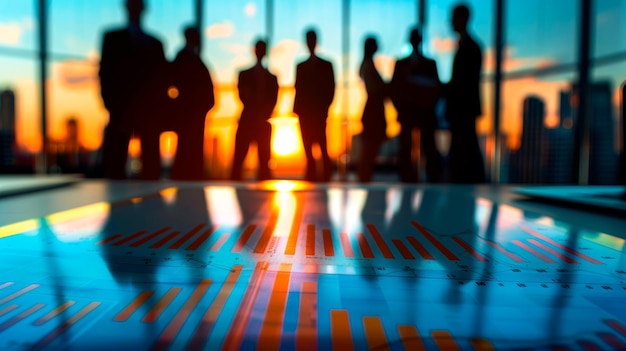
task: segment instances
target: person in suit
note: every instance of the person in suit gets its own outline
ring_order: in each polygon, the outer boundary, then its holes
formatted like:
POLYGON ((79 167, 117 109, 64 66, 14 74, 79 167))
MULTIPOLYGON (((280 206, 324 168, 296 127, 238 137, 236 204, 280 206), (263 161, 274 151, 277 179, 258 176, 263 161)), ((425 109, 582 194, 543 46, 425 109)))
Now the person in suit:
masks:
POLYGON ((257 144, 258 161, 257 179, 262 180, 271 179, 269 164, 271 153, 271 126, 268 121, 271 116, 277 100, 278 88, 277 77, 268 71, 262 64, 263 57, 266 55, 267 47, 266 41, 260 40, 255 43, 256 64, 252 67, 240 72, 238 82, 239 95, 243 108, 235 138, 235 146, 231 176, 231 180, 242 180, 242 166, 251 141, 257 144))
POLYGON ((126 8, 128 16, 128 24, 125 28, 109 31, 104 34, 99 73, 101 94, 105 107, 109 112, 109 121, 105 130, 102 149, 102 162, 105 177, 111 179, 126 179, 125 167, 127 158, 128 144, 136 123, 133 119, 137 117, 129 113, 129 109, 133 104, 142 88, 147 85, 158 68, 166 62, 162 44, 159 40, 145 32, 141 26, 141 18, 145 8, 144 0, 126 0, 126 8))
POLYGON ((315 53, 317 42, 317 33, 313 30, 307 30, 306 35, 306 41, 310 55, 308 59, 298 64, 296 69, 294 106, 293 110, 299 117, 303 145, 306 157, 306 170, 305 179, 309 181, 330 181, 332 173, 332 165, 327 151, 326 122, 329 109, 334 97, 335 81, 332 63, 319 57, 315 53), (313 153, 314 144, 319 147, 321 155, 321 170, 313 153))
POLYGON ((451 77, 445 88, 446 104, 446 117, 450 124, 451 136, 451 142, 449 154, 449 160, 451 181, 457 183, 480 183, 486 181, 485 169, 482 154, 480 149, 476 132, 476 120, 481 114, 480 79, 482 64, 482 54, 480 46, 467 31, 467 26, 470 16, 470 10, 466 5, 462 4, 454 7, 452 15, 452 27, 459 36, 458 47, 454 58, 451 77))
POLYGON ((170 178, 176 180, 199 180, 204 179, 204 138, 206 113, 215 105, 213 84, 209 70, 200 57, 200 32, 194 27, 187 27, 184 32, 186 42, 185 47, 179 51, 173 63, 173 69, 178 95, 176 99, 177 110, 176 114, 182 117, 177 120, 174 126, 174 130, 178 135, 178 147, 171 173, 170 178))
POLYGON ((363 130, 361 134, 361 139, 359 163, 357 170, 359 181, 363 182, 367 182, 371 181, 374 164, 382 143, 386 140, 386 125, 385 108, 384 103, 389 91, 387 82, 385 83, 374 65, 374 55, 378 49, 378 45, 375 37, 367 37, 364 43, 364 56, 360 68, 360 76, 364 83, 367 95, 367 99, 362 116, 362 120, 363 130))
POLYGON ((418 128, 420 132, 421 155, 426 159, 426 171, 429 182, 437 182, 441 181, 442 165, 441 155, 435 144, 435 132, 437 125, 435 110, 435 106, 439 97, 440 83, 436 62, 426 57, 420 53, 419 46, 422 40, 422 36, 418 29, 411 29, 409 39, 413 52, 407 57, 396 61, 391 82, 391 95, 392 101, 397 111, 397 117, 401 127, 399 139, 399 173, 401 181, 412 183, 419 181, 418 171, 413 164, 411 156, 413 145, 413 131, 418 128))

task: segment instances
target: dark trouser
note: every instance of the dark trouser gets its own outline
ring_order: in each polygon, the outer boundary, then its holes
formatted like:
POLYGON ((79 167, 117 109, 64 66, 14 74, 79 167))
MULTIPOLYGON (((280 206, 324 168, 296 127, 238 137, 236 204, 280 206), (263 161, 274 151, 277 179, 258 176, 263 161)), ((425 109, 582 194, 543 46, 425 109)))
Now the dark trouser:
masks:
POLYGON ((451 123, 451 140, 449 161, 450 169, 451 181, 455 183, 482 183, 486 181, 485 168, 482 153, 480 149, 476 132, 476 120, 473 116, 451 123))
MULTIPOLYGON (((426 172, 429 182, 441 182, 442 164, 441 156, 436 146, 435 139, 435 129, 434 125, 425 125, 420 128, 420 151, 421 157, 424 157, 426 162, 426 172)), ((412 161, 411 155, 413 146, 413 130, 416 126, 405 123, 401 125, 399 152, 399 165, 400 181, 413 183, 419 181, 418 171, 412 161)))
POLYGON ((171 178, 177 180, 200 180, 205 178, 204 173, 204 150, 205 118, 198 118, 198 121, 193 123, 187 123, 176 130, 178 137, 178 144, 175 158, 171 173, 171 178))
POLYGON ((369 133, 365 132, 361 136, 361 149, 359 158, 359 162, 357 170, 359 181, 364 182, 370 182, 372 178, 372 175, 375 164, 376 158, 378 155, 381 147, 386 138, 385 134, 377 131, 379 133, 369 133))
POLYGON ((308 118, 300 118, 300 126, 303 145, 306 157, 306 168, 305 179, 313 182, 318 181, 325 182, 330 181, 332 174, 332 164, 329 157, 327 149, 326 126, 326 121, 319 118, 308 118), (321 165, 318 164, 313 154, 313 148, 316 143, 319 147, 321 155, 321 165))
POLYGON ((126 179, 126 165, 128 154, 128 147, 131 136, 131 132, 126 130, 119 125, 119 123, 109 123, 105 130, 102 147, 102 163, 105 178, 118 180, 122 179, 126 179))
POLYGON ((241 180, 243 163, 248 152, 249 147, 252 142, 256 142, 258 155, 258 162, 257 179, 262 180, 271 179, 271 174, 269 164, 271 153, 271 124, 265 122, 252 125, 242 124, 240 121, 236 134, 235 143, 235 147, 231 172, 231 180, 241 180))

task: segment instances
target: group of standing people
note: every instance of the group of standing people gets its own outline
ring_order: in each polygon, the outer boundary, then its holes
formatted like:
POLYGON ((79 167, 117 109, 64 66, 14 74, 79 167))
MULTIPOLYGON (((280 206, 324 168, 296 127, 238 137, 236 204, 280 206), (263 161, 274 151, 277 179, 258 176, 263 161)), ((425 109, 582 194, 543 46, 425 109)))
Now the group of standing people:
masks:
MULTIPOLYGON (((172 63, 166 60, 161 42, 141 29, 141 18, 145 5, 143 0, 125 0, 129 23, 125 28, 107 32, 104 36, 100 69, 101 95, 111 117, 105 131, 102 153, 104 176, 111 179, 125 179, 128 144, 133 133, 141 138, 142 179, 160 179, 159 136, 164 130, 174 130, 178 135, 178 147, 170 178, 180 180, 199 180, 204 178, 204 161, 203 152, 205 116, 215 103, 212 80, 209 71, 200 58, 200 34, 195 27, 185 29, 186 43, 172 63)), ((440 82, 435 61, 424 56, 419 49, 422 38, 417 28, 412 30, 409 38, 413 51, 409 56, 397 61, 391 83, 384 82, 374 64, 374 56, 378 48, 376 38, 366 38, 360 73, 368 95, 362 118, 363 127, 361 155, 357 173, 361 182, 371 181, 375 158, 386 138, 385 100, 390 97, 397 110, 400 124, 399 174, 402 182, 417 182, 420 178, 411 157, 414 129, 420 130, 420 148, 426 160, 426 171, 429 183, 442 181, 443 161, 435 142, 436 119, 435 106, 441 95, 446 99, 446 116, 450 124, 452 138, 449 158, 451 181, 463 183, 485 182, 485 172, 475 128, 476 119, 481 113, 479 86, 482 57, 480 47, 467 32, 469 9, 464 4, 454 8, 452 22, 454 30, 459 34, 459 45, 454 61, 451 80, 445 85, 440 82)), ((327 151, 326 122, 335 91, 335 79, 332 64, 316 55, 317 35, 313 29, 305 33, 310 56, 296 66, 294 113, 298 115, 306 162, 305 180, 328 182, 332 174, 332 164, 327 151)), ((259 39, 255 44, 256 64, 239 73, 238 89, 243 108, 236 133, 231 178, 236 181, 242 179, 242 166, 251 143, 256 143, 259 163, 257 174, 259 180, 270 179, 271 131, 270 119, 278 98, 278 78, 262 65, 267 52, 267 43, 259 39)))
POLYGON ((445 99, 445 116, 450 126, 451 142, 448 161, 449 167, 449 181, 457 183, 480 183, 486 181, 484 163, 476 132, 476 120, 481 114, 480 81, 482 58, 480 46, 468 33, 467 26, 470 16, 469 8, 465 5, 458 5, 452 11, 452 27, 459 36, 457 51, 453 63, 451 79, 447 84, 441 84, 439 77, 436 62, 420 53, 422 37, 418 29, 412 29, 409 36, 412 52, 409 56, 396 61, 391 82, 387 83, 383 81, 374 64, 374 56, 378 46, 375 37, 369 37, 365 40, 363 59, 360 69, 360 75, 364 83, 368 96, 362 117, 363 131, 361 135, 361 150, 359 159, 358 174, 360 181, 367 182, 371 180, 375 157, 386 138, 385 99, 390 98, 397 111, 397 118, 400 125, 398 164, 400 180, 411 184, 419 181, 418 171, 412 159, 414 130, 419 130, 420 153, 425 160, 426 174, 429 182, 440 182, 444 180, 444 165, 442 156, 436 146, 435 133, 437 126, 436 105, 440 98, 445 99))

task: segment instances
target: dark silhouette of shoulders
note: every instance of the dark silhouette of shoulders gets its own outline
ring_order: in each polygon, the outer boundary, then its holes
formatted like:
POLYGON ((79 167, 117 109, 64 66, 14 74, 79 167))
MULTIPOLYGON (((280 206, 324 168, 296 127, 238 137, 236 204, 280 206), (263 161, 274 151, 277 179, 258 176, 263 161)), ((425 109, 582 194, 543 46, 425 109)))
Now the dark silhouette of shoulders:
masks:
POLYGON ((309 113, 326 115, 334 97, 335 82, 332 63, 317 56, 313 56, 297 65, 295 86, 296 90, 296 95, 294 103, 294 112, 298 114, 303 113, 309 113))

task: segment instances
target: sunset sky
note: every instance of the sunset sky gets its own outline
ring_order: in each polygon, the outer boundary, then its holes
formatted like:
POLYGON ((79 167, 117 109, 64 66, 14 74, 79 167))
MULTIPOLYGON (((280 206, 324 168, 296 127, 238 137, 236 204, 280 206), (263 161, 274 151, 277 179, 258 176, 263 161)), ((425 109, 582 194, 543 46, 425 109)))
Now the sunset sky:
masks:
MULTIPOLYGON (((347 132, 354 134, 360 131, 360 114, 366 98, 358 74, 363 39, 372 33, 378 37, 380 50, 375 61, 386 80, 391 77, 395 59, 408 53, 407 32, 416 23, 417 11, 414 0, 351 0, 348 69, 344 70, 342 59, 342 25, 341 2, 336 0, 274 0, 274 23, 267 63, 271 71, 277 75, 282 89, 276 114, 288 115, 291 111, 295 65, 307 56, 302 33, 312 26, 319 32, 319 54, 333 62, 338 87, 330 118, 351 120, 347 132)), ((49 133, 51 138, 62 139, 65 135, 64 120, 76 116, 80 122, 80 141, 86 148, 95 149, 100 145, 102 129, 109 117, 100 100, 97 72, 103 30, 125 24, 122 0, 51 0, 49 24, 50 50, 54 58, 49 67, 49 133)), ((232 132, 241 107, 235 89, 237 72, 253 64, 252 45, 254 40, 265 35, 265 0, 236 0, 232 1, 207 1, 205 5, 203 58, 209 67, 217 88, 217 104, 207 119, 214 135, 232 132)), ((504 68, 507 72, 576 62, 579 13, 577 1, 508 0, 507 5, 506 45, 504 68)), ((37 25, 34 1, 0 0, 0 89, 14 89, 17 101, 17 135, 19 147, 34 152, 40 148, 38 84, 36 44, 37 25)), ((503 83, 502 129, 510 138, 510 146, 515 147, 520 133, 522 100, 529 95, 539 95, 546 103, 548 122, 558 118, 558 92, 567 88, 574 76, 572 71, 564 74, 508 80, 503 83)), ((193 0, 148 0, 148 8, 143 27, 163 41, 168 58, 172 59, 183 44, 182 29, 193 22, 193 0)), ((456 0, 429 0, 424 45, 425 53, 436 60, 442 82, 449 79, 456 38, 450 26, 450 10, 456 0)), ((597 57, 626 51, 626 0, 596 0, 593 15, 595 19, 593 56, 597 57)), ((494 70, 492 1, 469 0, 473 13, 470 27, 483 48, 485 73, 494 70)), ((594 79, 610 81, 615 92, 614 98, 617 103, 619 85, 626 77, 626 62, 621 62, 591 70, 594 79)), ((484 88, 483 106, 486 113, 478 127, 483 134, 491 131, 491 92, 484 88)), ((345 144, 341 131, 329 131, 332 153, 338 154, 345 144)), ((390 107, 390 135, 397 133, 393 111, 390 107)))

